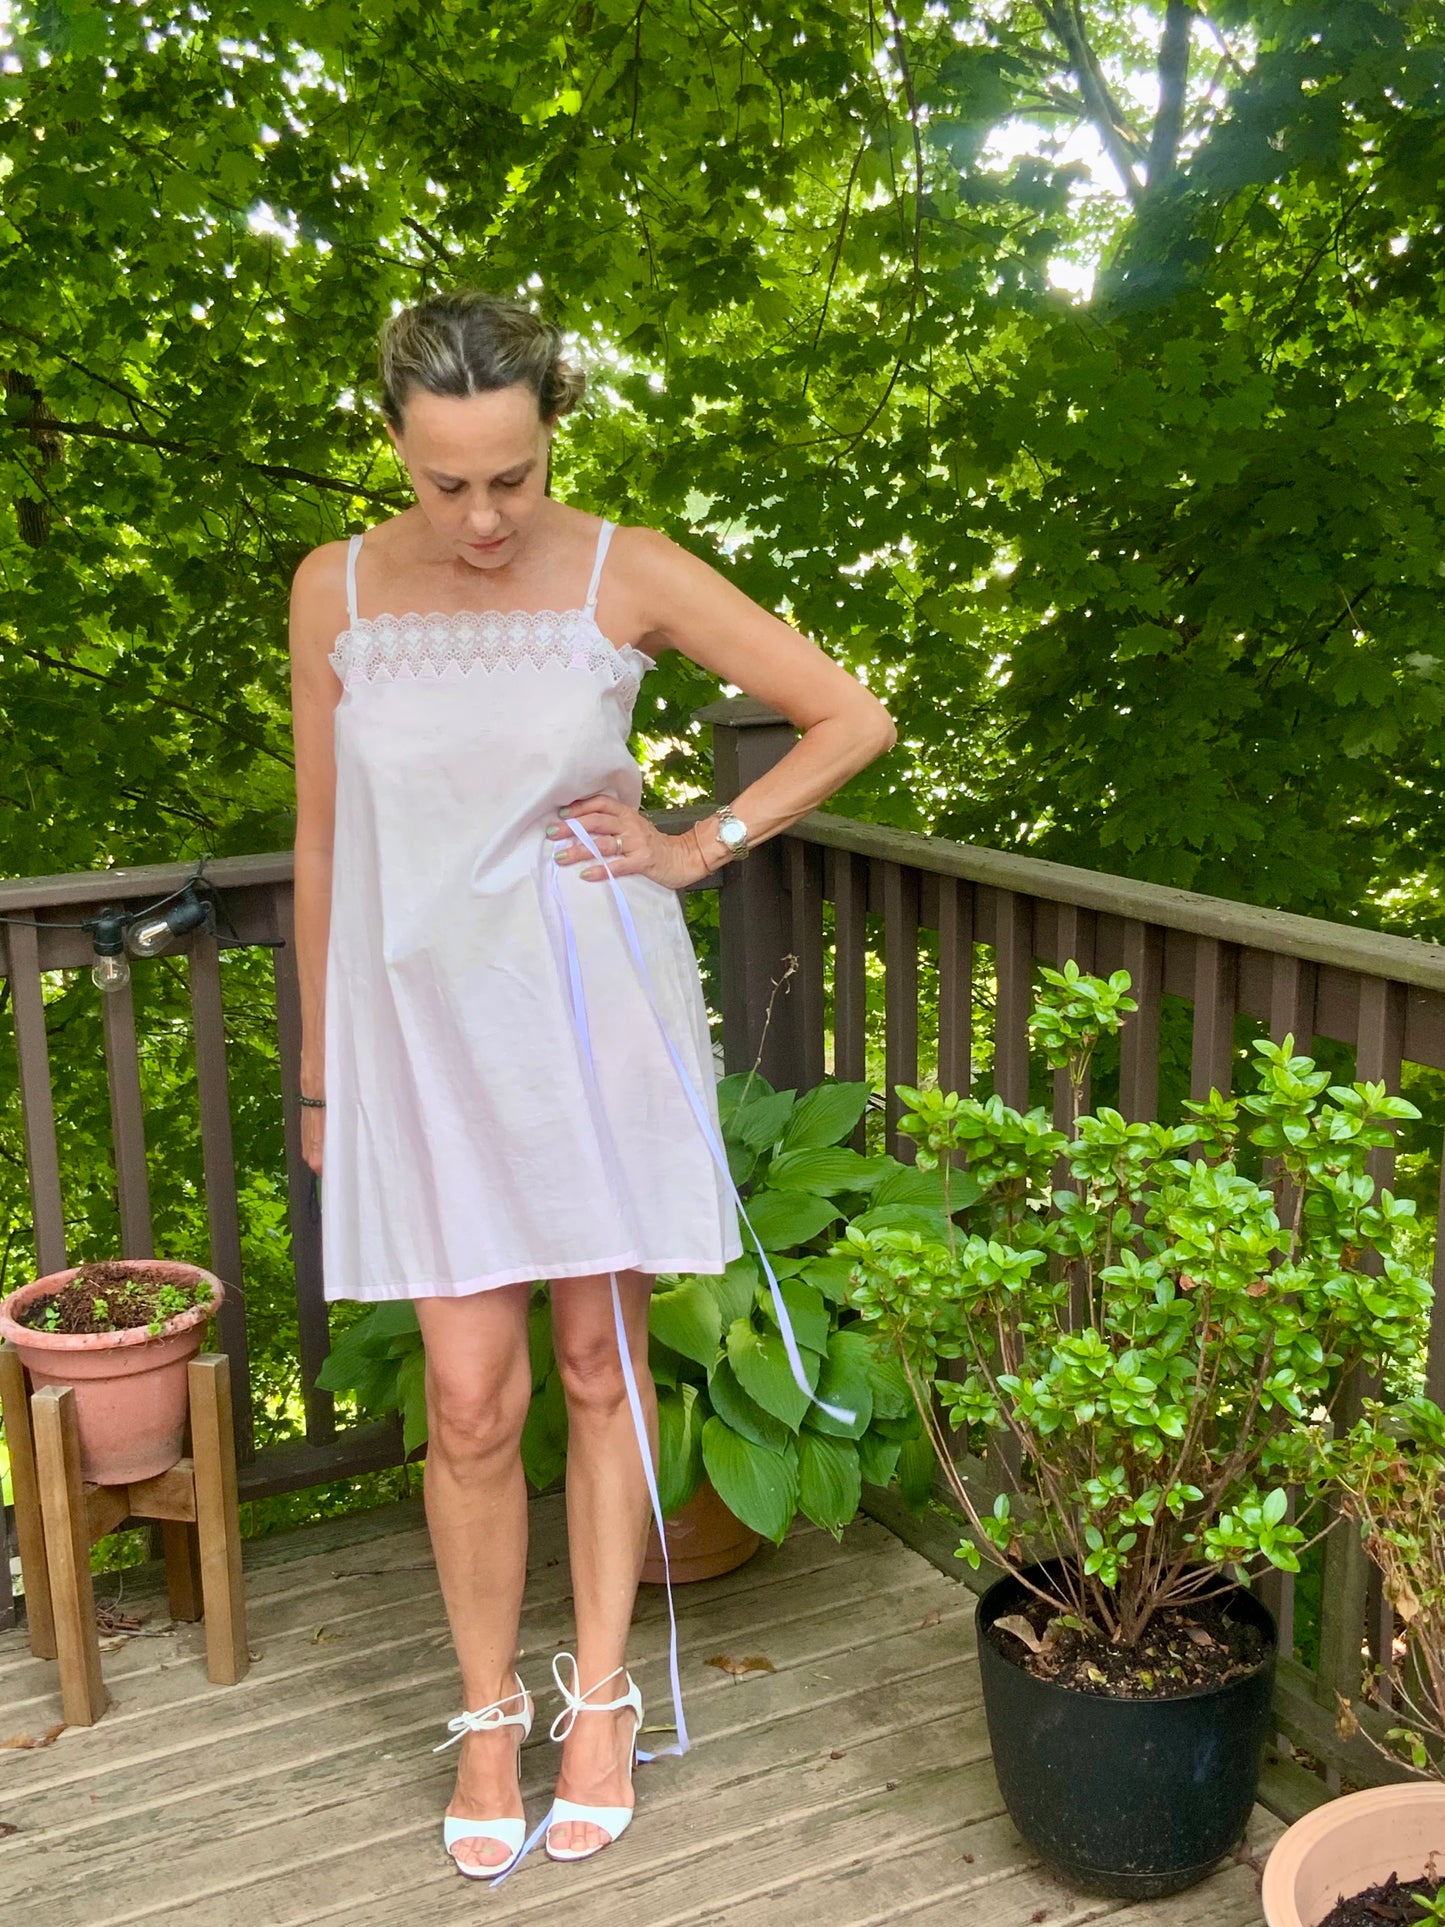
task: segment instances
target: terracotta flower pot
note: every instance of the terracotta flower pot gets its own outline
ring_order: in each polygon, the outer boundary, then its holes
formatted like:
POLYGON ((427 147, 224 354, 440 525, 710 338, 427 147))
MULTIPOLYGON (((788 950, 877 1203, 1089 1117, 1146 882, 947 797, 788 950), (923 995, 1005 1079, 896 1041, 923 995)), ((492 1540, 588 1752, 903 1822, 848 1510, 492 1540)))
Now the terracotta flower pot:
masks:
MULTIPOLYGON (((690 1582, 713 1578, 737 1568, 755 1553, 761 1541, 758 1534, 741 1523, 728 1509, 705 1477, 690 1500, 666 1520, 667 1548, 673 1582, 690 1582)), ((665 1577, 662 1549, 654 1521, 640 1578, 644 1583, 663 1584, 665 1577)))
POLYGON ((174 1284, 190 1287, 204 1280, 212 1286, 211 1304, 194 1307, 167 1321, 154 1337, 144 1326, 111 1332, 68 1334, 34 1329, 18 1321, 18 1314, 38 1299, 54 1294, 76 1278, 82 1267, 72 1267, 24 1285, 0 1302, 0 1335, 17 1349, 35 1390, 47 1385, 69 1385, 75 1392, 83 1479, 102 1485, 125 1484, 156 1476, 180 1459, 188 1404, 187 1363, 200 1350, 207 1322, 225 1299, 225 1286, 218 1277, 193 1264, 148 1259, 115 1261, 135 1269, 161 1271, 174 1284))
POLYGON ((1393 1874, 1407 1882, 1423 1875, 1432 1853, 1445 1873, 1445 1785, 1424 1782, 1386 1786, 1337 1797, 1292 1824, 1276 1843, 1265 1867, 1261 1896, 1268 1927, 1319 1927, 1341 1897, 1348 1897, 1382 1883, 1393 1874))

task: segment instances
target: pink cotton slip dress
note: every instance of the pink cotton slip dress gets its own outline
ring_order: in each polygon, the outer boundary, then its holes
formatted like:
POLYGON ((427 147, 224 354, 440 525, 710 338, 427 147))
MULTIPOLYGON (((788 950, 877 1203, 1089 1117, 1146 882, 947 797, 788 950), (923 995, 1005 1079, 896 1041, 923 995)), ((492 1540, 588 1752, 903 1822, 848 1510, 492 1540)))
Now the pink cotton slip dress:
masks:
POLYGON ((368 1301, 470 1293, 502 1285, 636 1268, 649 1273, 718 1273, 742 1251, 733 1200, 670 1059, 664 1029, 716 1119, 712 1049, 697 962, 677 893, 642 875, 615 879, 639 932, 652 985, 641 981, 609 886, 556 863, 544 829, 565 802, 601 792, 638 806, 643 775, 627 747, 634 701, 650 659, 603 636, 593 613, 612 524, 603 520, 584 606, 562 610, 359 616, 356 597, 357 535, 349 542, 348 621, 329 658, 344 686, 335 712, 336 814, 325 1002, 325 1131, 322 1232, 325 1297, 368 1301), (567 952, 570 923, 585 993, 591 1067, 578 1037, 567 952))

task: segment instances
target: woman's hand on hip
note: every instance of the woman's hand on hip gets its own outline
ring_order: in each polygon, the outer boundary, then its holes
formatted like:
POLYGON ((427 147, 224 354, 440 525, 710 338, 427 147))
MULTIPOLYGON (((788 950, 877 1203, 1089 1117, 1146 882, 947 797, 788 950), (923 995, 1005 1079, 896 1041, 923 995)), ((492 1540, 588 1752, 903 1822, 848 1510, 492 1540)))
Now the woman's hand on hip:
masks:
POLYGON ((556 819, 545 826, 554 854, 553 860, 562 865, 581 864, 583 880, 604 881, 608 873, 614 876, 643 875, 677 890, 708 874, 693 834, 671 835, 658 830, 642 813, 604 793, 575 800, 557 808, 556 819), (564 818, 574 819, 584 828, 603 857, 600 865, 587 846, 568 829, 564 818))

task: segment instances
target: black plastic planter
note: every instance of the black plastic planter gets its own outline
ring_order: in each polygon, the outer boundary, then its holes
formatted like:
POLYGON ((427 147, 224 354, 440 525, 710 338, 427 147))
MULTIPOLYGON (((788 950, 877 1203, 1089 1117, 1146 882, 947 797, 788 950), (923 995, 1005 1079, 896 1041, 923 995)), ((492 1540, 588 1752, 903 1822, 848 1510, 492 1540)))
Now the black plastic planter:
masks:
POLYGON ((1230 1615, 1256 1624, 1268 1643, 1267 1657, 1254 1672, 1220 1686, 1173 1698, 1124 1699, 1086 1693, 1036 1677, 1003 1656, 985 1631, 996 1619, 1019 1610, 1027 1594, 1012 1575, 997 1582, 977 1603, 976 1626, 982 1689, 995 1771, 1009 1815, 1020 1835, 1066 1880, 1083 1891, 1133 1900, 1173 1894, 1204 1878, 1243 1836, 1256 1793, 1263 1745, 1269 1728, 1278 1638, 1273 1616, 1243 1589, 1230 1600, 1230 1615))

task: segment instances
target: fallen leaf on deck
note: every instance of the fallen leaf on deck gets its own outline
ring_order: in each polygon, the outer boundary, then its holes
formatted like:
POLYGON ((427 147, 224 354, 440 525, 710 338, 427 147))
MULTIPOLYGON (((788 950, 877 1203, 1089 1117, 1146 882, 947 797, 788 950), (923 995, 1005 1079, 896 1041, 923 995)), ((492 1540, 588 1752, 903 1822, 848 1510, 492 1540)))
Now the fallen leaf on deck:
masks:
POLYGON ((941 1614, 939 1608, 933 1608, 928 1611, 920 1622, 919 1630, 927 1629, 938 1626, 941 1622, 941 1614))
POLYGON ((323 1623, 317 1627, 311 1636, 311 1643, 317 1643, 323 1640, 332 1640, 342 1638, 344 1633, 329 1631, 323 1623))
POLYGON ((757 1655, 736 1659, 729 1655, 720 1654, 705 1660, 707 1665, 718 1668, 736 1679, 773 1673, 777 1670, 766 1656, 757 1655))
POLYGON ((113 1652, 128 1643, 131 1636, 125 1632, 113 1636, 101 1638, 98 1642, 100 1652, 113 1652))
POLYGON ((65 1722, 50 1727, 39 1737, 27 1734, 15 1734, 0 1743, 0 1749, 27 1749, 51 1745, 65 1729, 65 1722))
POLYGON ((134 1615, 121 1610, 118 1602, 107 1600, 96 1601, 95 1615, 97 1630, 101 1635, 129 1634, 139 1632, 144 1621, 134 1615))
POLYGON ((844 1750, 831 1750, 829 1756, 831 1760, 840 1760, 846 1756, 844 1750))
POLYGON ((0 1822, 0 1837, 7 1837, 16 1833, 21 1830, 16 1823, 4 1822, 0 1822))

